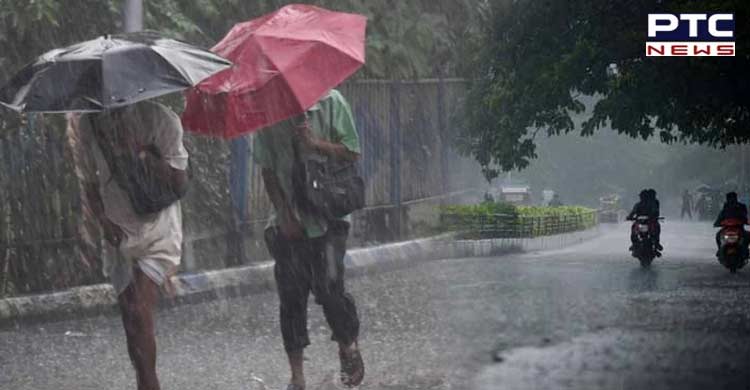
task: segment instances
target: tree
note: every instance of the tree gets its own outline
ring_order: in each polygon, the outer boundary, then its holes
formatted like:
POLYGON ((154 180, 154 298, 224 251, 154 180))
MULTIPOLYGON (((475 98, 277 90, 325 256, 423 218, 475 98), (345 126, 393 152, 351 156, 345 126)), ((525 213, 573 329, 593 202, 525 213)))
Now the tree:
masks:
POLYGON ((483 49, 474 62, 474 79, 466 104, 466 124, 457 139, 460 150, 476 157, 488 178, 496 177, 500 171, 524 168, 536 156, 535 141, 537 134, 557 135, 577 130, 584 136, 593 134, 599 128, 608 126, 620 133, 645 139, 655 136, 667 143, 682 141, 720 147, 750 141, 750 78, 746 75, 750 59, 750 42, 748 38, 750 3, 740 0, 617 0, 521 1, 500 0, 493 3, 491 21, 484 32, 483 49), (734 12, 736 22, 736 58, 645 57, 647 13, 668 13, 693 12, 734 12), (591 115, 577 128, 571 117, 587 110, 583 100, 595 98, 591 115))
POLYGON ((214 42, 221 38, 235 23, 257 17, 290 3, 307 3, 339 11, 359 13, 368 17, 367 51, 367 62, 360 76, 371 78, 412 78, 442 75, 455 75, 460 71, 463 61, 465 42, 476 33, 477 20, 482 16, 484 0, 430 0, 408 1, 384 0, 305 0, 299 1, 277 0, 159 0, 177 5, 177 12, 165 12, 165 7, 158 5, 149 7, 153 14, 182 15, 199 26, 199 36, 193 35, 194 39, 208 38, 207 42, 214 42))
MULTIPOLYGON (((468 43, 473 41, 487 7, 486 0, 423 0, 407 1, 385 0, 187 0, 145 0, 145 28, 155 30, 204 46, 212 46, 236 23, 254 18, 291 3, 308 3, 335 10, 359 13, 368 16, 367 63, 360 76, 372 78, 409 78, 459 75, 463 70, 464 58, 471 53, 468 43)), ((0 81, 7 80, 10 75, 36 56, 47 50, 104 34, 121 31, 121 0, 82 0, 63 3, 58 0, 0 0, 0 81)))

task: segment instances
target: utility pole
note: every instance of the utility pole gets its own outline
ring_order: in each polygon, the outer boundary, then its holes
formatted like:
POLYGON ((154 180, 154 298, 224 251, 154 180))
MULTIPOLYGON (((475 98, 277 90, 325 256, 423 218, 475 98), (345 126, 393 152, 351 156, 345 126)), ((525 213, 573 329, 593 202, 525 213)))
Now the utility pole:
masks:
POLYGON ((748 147, 745 143, 739 145, 740 157, 740 174, 739 187, 737 190, 740 194, 740 199, 746 201, 747 201, 749 196, 748 192, 747 169, 746 167, 748 162, 747 159, 748 147))
POLYGON ((141 31, 143 28, 143 0, 124 0, 123 17, 124 32, 132 32, 141 31))

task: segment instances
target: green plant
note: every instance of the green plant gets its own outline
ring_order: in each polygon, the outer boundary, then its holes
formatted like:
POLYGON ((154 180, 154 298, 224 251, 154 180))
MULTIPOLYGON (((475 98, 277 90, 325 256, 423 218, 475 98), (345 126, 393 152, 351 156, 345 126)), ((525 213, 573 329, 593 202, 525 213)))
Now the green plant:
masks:
POLYGON ((471 239, 484 238, 530 237, 558 234, 586 229, 594 226, 597 222, 595 210, 578 206, 549 207, 537 206, 515 206, 511 204, 499 202, 484 202, 477 205, 452 205, 440 207, 441 225, 445 231, 456 231, 461 232, 462 237, 471 239))

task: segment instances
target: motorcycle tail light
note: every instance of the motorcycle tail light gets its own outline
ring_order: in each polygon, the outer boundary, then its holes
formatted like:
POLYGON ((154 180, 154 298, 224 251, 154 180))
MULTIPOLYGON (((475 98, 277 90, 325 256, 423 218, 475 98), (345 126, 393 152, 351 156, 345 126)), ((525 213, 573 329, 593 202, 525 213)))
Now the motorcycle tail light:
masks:
POLYGON ((645 233, 649 231, 649 229, 648 225, 642 224, 641 223, 638 227, 638 231, 642 233, 645 233))
POLYGON ((731 235, 726 235, 724 236, 724 240, 726 243, 730 243, 732 244, 737 243, 739 239, 738 235, 733 235, 733 234, 731 235))

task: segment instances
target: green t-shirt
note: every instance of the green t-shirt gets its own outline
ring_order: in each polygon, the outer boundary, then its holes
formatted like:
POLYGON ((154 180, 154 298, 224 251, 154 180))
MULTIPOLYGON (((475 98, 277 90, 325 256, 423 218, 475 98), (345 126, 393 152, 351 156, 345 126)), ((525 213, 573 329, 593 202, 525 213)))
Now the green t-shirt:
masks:
MULTIPOLYGON (((351 151, 360 154, 359 138, 350 106, 338 90, 331 90, 326 96, 304 114, 278 123, 260 131, 254 136, 253 149, 253 158, 261 167, 273 170, 276 175, 282 190, 291 202, 291 207, 304 227, 307 237, 312 238, 324 235, 328 227, 326 219, 319 215, 309 213, 299 209, 295 205, 292 180, 292 173, 294 162, 294 149, 293 144, 295 124, 303 121, 306 117, 311 128, 311 132, 314 137, 341 144, 351 151)), ((277 225, 275 212, 269 222, 269 226, 277 225)))

